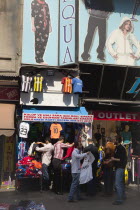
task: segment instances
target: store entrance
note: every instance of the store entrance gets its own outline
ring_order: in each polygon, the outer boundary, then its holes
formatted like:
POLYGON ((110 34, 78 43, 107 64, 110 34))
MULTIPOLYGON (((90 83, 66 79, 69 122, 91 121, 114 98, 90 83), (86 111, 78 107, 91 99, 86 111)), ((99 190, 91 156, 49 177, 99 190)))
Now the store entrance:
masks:
POLYGON ((126 149, 127 153, 127 165, 125 173, 126 177, 126 183, 128 186, 132 186, 137 185, 138 190, 139 189, 140 175, 140 131, 139 126, 140 128, 140 122, 133 121, 107 120, 94 120, 93 125, 93 135, 95 142, 95 143, 99 148, 100 146, 104 147, 108 141, 114 141, 116 136, 120 135, 122 139, 122 143, 126 149))

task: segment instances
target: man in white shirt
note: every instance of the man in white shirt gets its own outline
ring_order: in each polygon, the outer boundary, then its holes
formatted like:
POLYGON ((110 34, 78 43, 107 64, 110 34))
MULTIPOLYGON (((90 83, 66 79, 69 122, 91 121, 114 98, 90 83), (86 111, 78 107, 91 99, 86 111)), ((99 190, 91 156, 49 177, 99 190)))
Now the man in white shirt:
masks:
POLYGON ((75 145, 75 147, 72 153, 72 166, 71 170, 72 176, 72 181, 69 194, 68 198, 68 202, 73 202, 74 200, 74 194, 76 194, 78 200, 80 200, 80 194, 79 183, 80 173, 81 165, 80 160, 87 156, 88 152, 86 153, 80 154, 80 149, 81 151, 82 146, 81 142, 75 142, 74 147, 75 145))
POLYGON ((48 168, 51 162, 52 157, 54 149, 54 145, 53 147, 52 143, 50 143, 50 139, 48 138, 46 138, 45 141, 45 143, 39 142, 37 142, 37 144, 41 144, 44 146, 42 147, 36 147, 36 151, 41 152, 42 152, 42 175, 45 182, 47 182, 47 186, 48 185, 49 177, 48 168))

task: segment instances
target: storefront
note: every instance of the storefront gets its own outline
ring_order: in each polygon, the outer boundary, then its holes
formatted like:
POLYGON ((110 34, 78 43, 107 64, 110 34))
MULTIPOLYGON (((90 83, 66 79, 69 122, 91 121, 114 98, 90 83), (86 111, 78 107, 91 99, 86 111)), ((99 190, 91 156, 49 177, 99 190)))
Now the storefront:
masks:
POLYGON ((79 76, 77 69, 63 68, 52 67, 42 68, 27 66, 28 67, 22 67, 20 71, 21 90, 20 93, 20 107, 17 113, 18 137, 17 145, 16 166, 16 188, 19 189, 20 187, 20 182, 21 182, 30 178, 34 182, 38 179, 40 179, 42 174, 41 157, 37 160, 34 155, 33 157, 29 154, 30 148, 33 142, 45 142, 46 137, 51 139, 51 143, 54 144, 57 142, 60 136, 64 136, 66 142, 71 143, 77 140, 81 137, 84 145, 86 141, 89 136, 92 137, 92 129, 93 115, 89 115, 85 108, 80 106, 79 101, 79 96, 82 92, 83 83, 79 76), (75 89, 74 82, 78 83, 78 89, 75 89), (31 162, 37 161, 36 165, 31 162))
POLYGON ((138 129, 140 124, 139 112, 129 112, 111 111, 107 111, 101 110, 103 111, 92 111, 94 115, 94 121, 93 125, 94 129, 94 136, 97 142, 98 142, 99 136, 101 137, 100 139, 104 141, 99 143, 104 145, 108 138, 110 138, 113 140, 116 135, 118 134, 123 136, 123 133, 127 124, 129 126, 128 130, 129 134, 127 137, 128 137, 128 140, 132 141, 133 147, 135 147, 136 142, 139 138, 140 134, 138 129), (101 135, 97 135, 97 133, 99 134, 101 135))
POLYGON ((30 152, 31 145, 37 142, 44 142, 45 138, 48 137, 51 139, 52 144, 54 144, 58 141, 60 136, 64 136, 66 142, 71 144, 75 141, 77 141, 81 138, 84 144, 89 136, 92 137, 92 132, 91 134, 92 129, 93 115, 88 115, 88 113, 84 107, 76 107, 71 108, 59 107, 36 107, 24 106, 22 110, 22 119, 19 118, 19 136, 17 144, 17 162, 16 175, 17 179, 16 186, 19 190, 21 186, 20 183, 26 179, 29 178, 35 181, 38 179, 41 179, 42 172, 41 157, 30 155, 29 150, 30 152), (87 129, 85 129, 88 125, 90 129, 86 131, 88 136, 84 135, 86 137, 82 139, 83 132, 87 129))
MULTIPOLYGON (((15 122, 15 118, 16 104, 19 100, 19 95, 18 88, 16 87, 3 86, 0 89, 0 99, 1 103, 0 104, 0 187, 2 190, 5 189, 9 189, 14 188, 15 184, 15 176, 14 178, 15 170, 15 152, 16 138, 15 131, 16 127, 15 122)), ((2 81, 1 80, 1 84, 2 86, 2 81)))

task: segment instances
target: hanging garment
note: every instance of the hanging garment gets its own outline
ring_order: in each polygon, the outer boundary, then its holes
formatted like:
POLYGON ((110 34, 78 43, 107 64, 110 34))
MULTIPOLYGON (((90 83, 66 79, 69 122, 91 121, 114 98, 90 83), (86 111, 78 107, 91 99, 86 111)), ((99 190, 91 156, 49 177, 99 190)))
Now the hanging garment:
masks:
POLYGON ((43 90, 43 77, 40 75, 38 75, 34 77, 34 92, 42 92, 43 90))
POLYGON ((33 145, 36 143, 34 141, 30 146, 28 150, 28 155, 30 156, 34 155, 32 153, 33 149, 33 145))
POLYGON ((26 142, 25 141, 21 141, 20 143, 19 141, 18 148, 18 160, 22 159, 25 155, 26 149, 26 142))
POLYGON ((64 161, 67 157, 68 158, 72 156, 73 149, 74 151, 74 146, 69 148, 68 147, 66 154, 63 158, 64 161))
POLYGON ((51 139, 58 139, 60 137, 60 133, 62 130, 62 126, 58 123, 54 123, 53 124, 52 123, 50 128, 51 132, 51 139))
POLYGON ((80 176, 80 184, 84 184, 88 182, 93 179, 92 168, 92 163, 94 162, 95 158, 92 153, 89 153, 85 159, 84 157, 84 161, 82 165, 80 176))
POLYGON ((28 93, 31 89, 31 87, 32 77, 23 75, 21 77, 22 81, 21 79, 21 91, 24 92, 28 93))
POLYGON ((34 142, 30 145, 28 152, 29 157, 30 156, 34 156, 35 159, 39 161, 41 160, 41 153, 37 151, 36 150, 36 149, 39 145, 34 142))
POLYGON ((62 92, 65 93, 70 93, 68 94, 72 93, 72 79, 69 78, 69 77, 66 77, 62 78, 61 84, 63 84, 62 92))
POLYGON ((19 126, 19 137, 24 138, 28 138, 29 126, 29 124, 25 122, 21 122, 19 126))
POLYGON ((77 93, 82 93, 83 83, 84 82, 80 79, 76 77, 72 79, 73 91, 73 93, 77 94, 75 93, 79 94, 77 93))

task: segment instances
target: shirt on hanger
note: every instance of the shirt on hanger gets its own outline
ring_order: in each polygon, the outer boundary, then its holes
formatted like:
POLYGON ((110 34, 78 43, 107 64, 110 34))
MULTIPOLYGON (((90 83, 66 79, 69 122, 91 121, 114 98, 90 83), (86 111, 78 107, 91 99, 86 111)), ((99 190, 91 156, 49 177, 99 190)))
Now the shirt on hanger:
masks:
POLYGON ((63 93, 72 93, 72 79, 68 78, 70 77, 65 77, 63 78, 62 79, 61 84, 63 84, 63 88, 62 89, 63 93))
POLYGON ((72 79, 73 89, 73 93, 82 93, 83 83, 84 82, 80 79, 75 77, 75 78, 72 79))
POLYGON ((19 137, 24 138, 28 138, 29 126, 29 124, 25 122, 21 122, 19 126, 19 137))
POLYGON ((21 91, 23 92, 27 92, 28 93, 30 91, 31 87, 32 77, 23 75, 21 77, 21 91))
POLYGON ((60 137, 60 133, 62 130, 62 126, 58 123, 55 123, 51 124, 50 131, 51 129, 51 138, 54 139, 58 139, 60 137))
POLYGON ((44 78, 40 75, 38 75, 34 77, 34 92, 42 92, 43 90, 43 82, 44 78))

